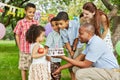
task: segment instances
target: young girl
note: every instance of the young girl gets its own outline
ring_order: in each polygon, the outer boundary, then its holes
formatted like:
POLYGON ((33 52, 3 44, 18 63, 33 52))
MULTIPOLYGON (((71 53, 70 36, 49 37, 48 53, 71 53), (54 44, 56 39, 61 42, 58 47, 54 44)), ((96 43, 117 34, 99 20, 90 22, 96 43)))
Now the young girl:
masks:
POLYGON ((48 61, 46 59, 46 53, 44 47, 38 42, 40 42, 44 41, 45 31, 45 29, 43 27, 35 25, 32 25, 28 31, 26 33, 26 39, 30 44, 31 42, 31 47, 30 49, 31 55, 33 59, 32 63, 30 67, 28 79, 31 80, 50 80, 50 74, 49 70, 48 61))

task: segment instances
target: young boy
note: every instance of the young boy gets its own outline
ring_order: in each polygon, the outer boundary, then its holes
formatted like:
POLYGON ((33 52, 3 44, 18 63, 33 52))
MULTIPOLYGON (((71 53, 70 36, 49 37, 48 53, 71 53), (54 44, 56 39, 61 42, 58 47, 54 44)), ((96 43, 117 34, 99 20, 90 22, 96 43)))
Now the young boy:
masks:
POLYGON ((25 15, 24 19, 22 19, 19 21, 18 22, 14 30, 14 33, 17 35, 15 35, 17 43, 19 50, 20 57, 19 60, 19 68, 21 71, 22 80, 26 80, 26 73, 29 68, 29 67, 31 63, 31 57, 29 49, 30 51, 30 45, 26 40, 26 36, 25 38, 26 32, 30 27, 32 24, 37 24, 39 23, 35 20, 33 20, 34 15, 36 10, 36 6, 33 4, 32 3, 28 3, 25 7, 25 15))
MULTIPOLYGON (((53 18, 52 18, 50 22, 52 27, 53 31, 48 34, 46 42, 45 47, 48 51, 49 48, 62 48, 63 47, 63 43, 61 37, 59 33, 60 33, 59 30, 60 30, 57 24, 58 19, 55 17, 53 18)), ((53 72, 60 67, 61 59, 57 58, 52 58, 51 56, 51 72, 52 80, 60 80, 61 76, 61 74, 58 74, 57 77, 55 77, 52 75, 52 71, 53 72)))
MULTIPOLYGON (((57 16, 58 20, 59 18, 58 25, 60 29, 60 34, 62 37, 64 43, 69 53, 68 56, 72 58, 75 58, 76 57, 81 53, 83 45, 79 40, 78 42, 78 38, 79 32, 78 33, 79 29, 80 24, 76 21, 72 21, 74 20, 70 21, 67 13, 65 12, 59 12, 57 16)), ((70 71, 71 76, 72 80, 75 80, 74 76, 74 72, 73 74, 72 69, 69 69, 70 71)))

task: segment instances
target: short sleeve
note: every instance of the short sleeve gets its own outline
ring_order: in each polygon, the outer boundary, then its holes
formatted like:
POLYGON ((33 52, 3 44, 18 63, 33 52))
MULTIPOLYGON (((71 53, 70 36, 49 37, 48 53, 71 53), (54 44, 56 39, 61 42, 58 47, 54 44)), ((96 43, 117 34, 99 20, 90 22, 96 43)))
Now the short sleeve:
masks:
POLYGON ((46 44, 45 45, 49 47, 51 47, 53 43, 53 38, 52 33, 53 32, 49 33, 46 40, 46 44))
POLYGON ((80 23, 76 21, 76 38, 78 38, 79 34, 80 23))
POLYGON ((21 34, 22 31, 21 30, 22 24, 21 26, 22 22, 20 21, 19 20, 13 32, 16 34, 21 34))
POLYGON ((64 30, 60 30, 60 34, 63 41, 63 43, 65 43, 69 42, 69 39, 66 31, 64 30))
POLYGON ((102 48, 102 46, 98 44, 92 44, 92 46, 91 44, 85 53, 86 53, 86 58, 84 58, 93 62, 95 62, 103 55, 104 51, 102 48))

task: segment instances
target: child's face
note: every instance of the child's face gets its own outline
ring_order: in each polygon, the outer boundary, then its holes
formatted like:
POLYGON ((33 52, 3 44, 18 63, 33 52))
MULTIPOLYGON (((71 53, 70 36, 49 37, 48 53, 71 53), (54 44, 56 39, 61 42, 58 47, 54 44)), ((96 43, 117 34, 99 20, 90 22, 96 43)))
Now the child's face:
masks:
POLYGON ((45 37, 45 32, 43 31, 38 38, 39 42, 40 42, 44 41, 45 37))
POLYGON ((51 25, 54 31, 59 32, 58 22, 57 21, 53 21, 52 20, 51 25))
POLYGON ((60 29, 64 29, 68 27, 69 21, 67 20, 68 21, 63 20, 59 20, 61 21, 58 21, 58 26, 60 29))
POLYGON ((26 18, 29 20, 32 20, 34 16, 36 9, 31 7, 28 7, 26 11, 25 9, 26 18))

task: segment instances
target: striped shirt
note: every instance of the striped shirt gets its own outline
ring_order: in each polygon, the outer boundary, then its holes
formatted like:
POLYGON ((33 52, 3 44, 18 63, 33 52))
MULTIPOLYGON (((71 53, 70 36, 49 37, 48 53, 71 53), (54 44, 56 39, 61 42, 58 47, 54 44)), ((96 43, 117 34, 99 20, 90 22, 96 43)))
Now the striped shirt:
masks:
POLYGON ((30 45, 26 40, 26 35, 25 37, 26 32, 30 27, 32 24, 38 24, 38 21, 35 20, 27 21, 25 18, 19 21, 18 22, 14 30, 14 33, 18 35, 19 35, 19 40, 20 38, 19 42, 20 40, 19 44, 20 42, 20 51, 26 53, 30 53, 30 45))

